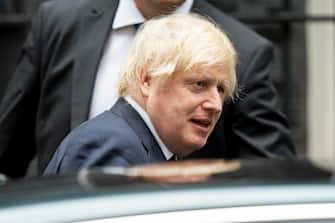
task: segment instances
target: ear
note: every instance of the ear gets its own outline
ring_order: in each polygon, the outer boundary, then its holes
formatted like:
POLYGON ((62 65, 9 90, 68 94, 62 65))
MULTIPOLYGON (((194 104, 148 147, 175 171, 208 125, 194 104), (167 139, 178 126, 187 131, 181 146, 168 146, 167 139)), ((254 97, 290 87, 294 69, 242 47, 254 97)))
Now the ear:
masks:
POLYGON ((152 86, 152 78, 147 72, 142 69, 140 72, 140 88, 141 92, 144 97, 148 97, 150 93, 150 90, 152 86))

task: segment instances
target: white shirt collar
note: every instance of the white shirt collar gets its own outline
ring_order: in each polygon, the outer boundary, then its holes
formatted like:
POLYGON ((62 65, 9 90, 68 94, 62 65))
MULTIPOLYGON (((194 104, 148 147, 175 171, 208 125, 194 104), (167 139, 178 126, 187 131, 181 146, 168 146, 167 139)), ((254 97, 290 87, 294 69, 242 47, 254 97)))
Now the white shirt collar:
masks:
MULTIPOLYGON (((135 3, 134 0, 120 0, 119 3, 113 23, 112 29, 116 29, 127 26, 132 25, 139 24, 143 23, 146 19, 145 19, 137 8, 135 3)), ((178 7, 173 14, 184 14, 189 13, 193 4, 193 0, 186 0, 183 4, 178 7)))
POLYGON ((134 0, 120 0, 113 23, 112 29, 116 29, 127 26, 132 25, 144 23, 145 19, 137 8, 135 4, 134 0))
POLYGON ((148 128, 149 128, 155 139, 158 143, 162 152, 167 160, 169 160, 171 157, 172 159, 173 154, 166 146, 161 139, 156 131, 150 118, 146 111, 130 96, 128 95, 123 98, 138 112, 138 113, 144 121, 148 128))

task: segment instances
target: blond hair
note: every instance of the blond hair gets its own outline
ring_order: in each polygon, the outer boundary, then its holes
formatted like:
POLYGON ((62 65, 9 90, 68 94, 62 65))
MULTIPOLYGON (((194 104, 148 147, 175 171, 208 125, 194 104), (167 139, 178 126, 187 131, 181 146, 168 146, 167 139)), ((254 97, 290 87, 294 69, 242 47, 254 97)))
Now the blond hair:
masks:
POLYGON ((237 53, 227 35, 213 23, 205 18, 195 14, 189 14, 185 15, 171 15, 149 20, 141 27, 136 36, 128 57, 121 70, 121 77, 118 90, 119 96, 124 96, 131 93, 131 89, 137 86, 138 79, 141 72, 146 72, 152 77, 164 81, 172 75, 181 72, 186 72, 192 69, 202 68, 202 70, 223 68, 227 74, 227 78, 225 84, 225 98, 233 98, 236 87, 236 73, 235 69, 237 58, 237 53))

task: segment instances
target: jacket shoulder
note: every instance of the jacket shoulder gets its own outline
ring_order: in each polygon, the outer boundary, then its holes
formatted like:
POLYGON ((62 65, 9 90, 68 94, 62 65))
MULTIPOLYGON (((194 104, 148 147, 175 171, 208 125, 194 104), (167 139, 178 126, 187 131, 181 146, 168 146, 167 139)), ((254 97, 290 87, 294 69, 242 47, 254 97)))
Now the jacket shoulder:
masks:
POLYGON ((250 49, 257 48, 264 45, 268 46, 272 44, 271 42, 247 26, 236 19, 230 16, 214 6, 207 2, 203 0, 194 0, 194 6, 193 11, 198 13, 208 18, 219 26, 230 38, 237 48, 246 48, 250 49), (254 45, 249 45, 250 42, 254 45))
POLYGON ((88 0, 78 0, 74 1, 64 0, 50 0, 42 3, 39 8, 36 16, 35 20, 41 20, 40 23, 42 23, 44 28, 49 27, 55 29, 61 27, 67 27, 68 25, 72 25, 77 23, 82 19, 80 19, 85 11, 91 4, 88 0))
POLYGON ((136 144, 141 142, 140 141, 133 130, 126 121, 113 113, 109 111, 107 111, 94 118, 83 123, 74 130, 69 136, 70 138, 75 139, 73 143, 78 143, 77 140, 82 141, 78 144, 84 143, 88 141, 98 141, 102 143, 110 143, 109 140, 112 139, 113 143, 120 144, 127 144, 131 143, 135 141, 136 144))
POLYGON ((53 18, 55 16, 60 18, 67 19, 68 16, 77 16, 79 11, 84 9, 92 5, 92 1, 86 0, 77 0, 73 1, 69 0, 47 0, 40 4, 39 10, 45 12, 47 12, 49 18, 53 18), (73 13, 76 12, 77 12, 77 13, 73 13))

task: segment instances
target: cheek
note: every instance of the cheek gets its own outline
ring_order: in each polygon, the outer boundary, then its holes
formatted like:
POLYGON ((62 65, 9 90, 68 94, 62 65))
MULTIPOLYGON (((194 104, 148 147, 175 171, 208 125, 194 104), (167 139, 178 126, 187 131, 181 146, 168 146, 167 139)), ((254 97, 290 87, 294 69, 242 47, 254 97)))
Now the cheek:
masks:
POLYGON ((194 106, 192 102, 191 104, 190 102, 191 101, 184 98, 182 99, 178 99, 174 101, 171 105, 169 109, 169 114, 170 116, 174 116, 174 119, 178 120, 179 122, 183 123, 189 119, 195 112, 197 108, 197 106, 194 106))
POLYGON ((156 120, 154 120, 156 123, 159 122, 161 126, 161 124, 166 122, 168 120, 173 118, 171 116, 175 113, 177 112, 173 111, 173 107, 171 104, 171 100, 163 95, 159 94, 158 94, 150 98, 149 99, 147 105, 147 111, 152 118, 156 120))
POLYGON ((183 93, 181 93, 179 97, 175 97, 177 98, 173 101, 175 109, 179 112, 183 114, 188 114, 192 113, 198 109, 199 109, 200 101, 201 101, 198 95, 197 95, 186 90, 184 90, 183 93))
POLYGON ((192 115, 192 114, 196 113, 198 109, 201 109, 199 105, 199 98, 195 95, 191 93, 187 90, 183 88, 174 87, 169 89, 169 91, 163 92, 155 92, 157 93, 154 97, 150 98, 148 104, 150 107, 151 112, 155 112, 155 116, 167 121, 167 122, 175 125, 182 126, 192 115))

